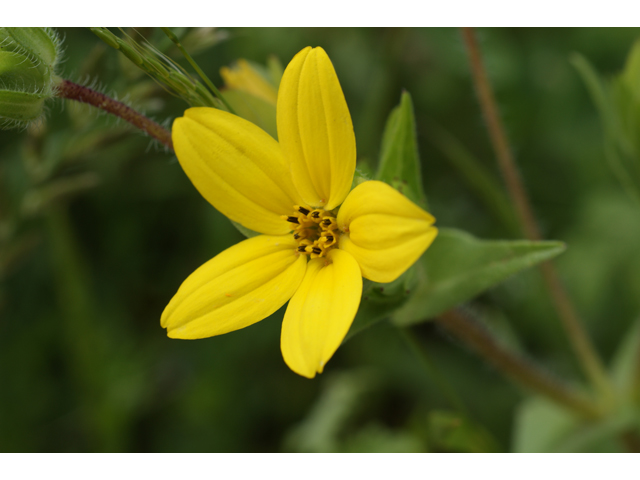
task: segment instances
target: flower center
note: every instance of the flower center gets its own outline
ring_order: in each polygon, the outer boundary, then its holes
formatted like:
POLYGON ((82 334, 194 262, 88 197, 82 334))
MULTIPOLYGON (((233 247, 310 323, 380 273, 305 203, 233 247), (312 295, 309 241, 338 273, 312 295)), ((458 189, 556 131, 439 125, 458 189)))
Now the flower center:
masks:
POLYGON ((335 215, 331 212, 320 209, 311 209, 296 205, 294 207, 294 214, 289 216, 284 215, 280 217, 289 222, 292 228, 294 237, 298 242, 297 251, 303 254, 307 254, 312 258, 324 257, 329 250, 337 246, 339 231, 335 215))

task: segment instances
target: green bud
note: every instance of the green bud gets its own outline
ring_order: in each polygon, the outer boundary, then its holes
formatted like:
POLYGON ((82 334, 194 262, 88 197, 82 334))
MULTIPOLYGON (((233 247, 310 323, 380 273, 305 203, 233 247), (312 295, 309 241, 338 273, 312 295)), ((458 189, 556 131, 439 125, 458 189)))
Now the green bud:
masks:
POLYGON ((46 73, 42 68, 36 65, 29 59, 15 53, 2 50, 0 50, 0 85, 4 88, 15 88, 29 85, 35 87, 32 89, 37 91, 42 90, 45 85, 46 73))
POLYGON ((46 99, 54 97, 56 78, 54 72, 55 66, 59 60, 60 44, 55 34, 51 29, 43 28, 19 28, 1 27, 0 32, 0 127, 22 127, 42 116, 46 99))
POLYGON ((36 120, 42 115, 44 108, 45 96, 36 93, 2 90, 0 90, 0 126, 7 127, 23 126, 32 121, 36 120))
POLYGON ((50 29, 40 28, 26 28, 2 27, 0 33, 5 41, 9 41, 8 45, 16 51, 24 54, 39 62, 43 63, 50 68, 53 69, 58 59, 58 42, 57 37, 50 29))

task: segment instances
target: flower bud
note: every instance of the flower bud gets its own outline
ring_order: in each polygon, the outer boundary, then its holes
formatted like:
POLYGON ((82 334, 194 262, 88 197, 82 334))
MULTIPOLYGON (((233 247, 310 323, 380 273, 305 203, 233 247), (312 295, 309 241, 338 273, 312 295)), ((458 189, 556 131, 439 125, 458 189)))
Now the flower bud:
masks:
POLYGON ((232 67, 221 67, 220 74, 225 83, 224 96, 226 100, 232 107, 237 115, 259 126, 273 137, 277 138, 276 116, 277 88, 281 77, 272 78, 268 69, 262 66, 240 58, 232 67))
POLYGON ((45 101, 54 96, 56 78, 54 74, 54 70, 60 56, 60 45, 56 35, 51 29, 41 28, 19 28, 1 27, 0 32, 0 127, 21 127, 41 117, 44 111, 45 101))

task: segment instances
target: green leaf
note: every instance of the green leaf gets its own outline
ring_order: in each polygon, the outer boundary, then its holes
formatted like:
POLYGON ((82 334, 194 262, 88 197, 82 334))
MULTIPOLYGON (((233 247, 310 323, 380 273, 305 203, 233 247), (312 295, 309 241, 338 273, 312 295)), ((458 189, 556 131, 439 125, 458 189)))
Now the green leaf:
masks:
MULTIPOLYGON (((628 114, 620 112, 638 108, 632 98, 626 98, 626 87, 628 76, 623 77, 625 81, 618 81, 611 84, 605 84, 588 60, 579 54, 572 54, 571 62, 580 75, 599 113, 605 134, 604 145, 605 157, 612 171, 629 196, 640 205, 640 188, 638 181, 630 171, 638 166, 629 165, 630 161, 638 163, 637 155, 632 159, 627 158, 630 140, 624 136, 624 121, 628 114)), ((628 72, 635 72, 635 60, 629 59, 628 64, 628 72)), ((631 142, 637 137, 634 132, 631 142)), ((632 112, 632 117, 636 118, 636 114, 632 112)))
POLYGON ((342 447, 341 452, 352 453, 420 453, 425 451, 425 447, 422 440, 415 434, 409 431, 403 430, 393 430, 383 424, 375 422, 371 422, 352 434, 346 437, 342 443, 342 447))
POLYGON ((480 240, 465 232, 453 229, 442 229, 433 244, 419 260, 426 275, 409 301, 391 317, 395 324, 405 326, 421 322, 437 316, 461 303, 468 301, 485 290, 503 281, 513 274, 556 256, 565 250, 565 246, 562 242, 548 241, 535 242, 529 241, 492 241, 480 240))
POLYGON ((570 61, 578 72, 590 94, 594 103, 600 114, 603 125, 606 130, 614 129, 615 120, 609 95, 600 77, 588 60, 580 54, 575 53, 571 57, 570 61))
POLYGON ((391 185, 419 205, 426 207, 426 198, 422 186, 422 178, 420 168, 420 160, 417 147, 415 122, 412 101, 408 92, 403 92, 400 104, 389 115, 383 136, 380 161, 376 178, 391 185))
POLYGON ((640 425, 640 412, 630 408, 618 408, 611 416, 606 418, 599 422, 584 424, 572 431, 555 448, 555 452, 586 453, 613 453, 626 452, 628 447, 622 443, 622 434, 634 432, 637 436, 640 425))
POLYGON ((350 418, 356 414, 362 404, 375 388, 378 381, 376 376, 370 371, 363 370, 335 373, 327 376, 323 381, 323 387, 308 415, 288 433, 285 439, 285 449, 290 451, 307 452, 333 452, 340 451, 341 434, 350 418))
POLYGON ((519 453, 537 453, 554 451, 556 446, 579 425, 579 420, 566 410, 543 398, 533 397, 524 401, 517 410, 515 418, 513 441, 513 451, 519 453))
POLYGON ((406 272, 393 282, 383 284, 364 280, 362 300, 353 323, 348 333, 343 342, 345 342, 357 334, 376 323, 390 317, 392 313, 404 304, 410 298, 412 290, 416 287, 417 271, 420 265, 416 264, 406 272))
POLYGON ((438 451, 468 453, 484 453, 499 452, 500 448, 497 442, 485 428, 481 425, 473 422, 458 413, 445 411, 434 410, 429 413, 428 422, 428 431, 430 444, 431 448, 438 451))
POLYGON ((635 98, 640 97, 640 83, 638 82, 640 79, 640 40, 636 40, 627 58, 623 72, 620 77, 622 81, 626 83, 631 88, 635 98))
POLYGON ((622 398, 628 401, 633 400, 636 377, 639 373, 640 363, 640 318, 638 318, 629 329, 628 333, 624 336, 613 358, 611 369, 611 373, 612 379, 616 387, 620 392, 622 398))
POLYGON ((610 416, 596 422, 585 422, 568 411, 544 398, 534 397, 524 401, 518 408, 515 418, 513 441, 513 451, 518 453, 563 452, 583 452, 587 453, 604 452, 617 452, 624 451, 624 447, 620 441, 620 437, 623 433, 632 431, 640 426, 640 413, 632 408, 619 408, 610 416))

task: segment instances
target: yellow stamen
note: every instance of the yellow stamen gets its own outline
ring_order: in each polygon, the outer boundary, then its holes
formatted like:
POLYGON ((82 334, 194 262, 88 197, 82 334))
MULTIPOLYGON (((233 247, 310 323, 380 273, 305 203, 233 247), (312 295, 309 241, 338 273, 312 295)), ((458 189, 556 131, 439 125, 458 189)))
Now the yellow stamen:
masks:
POLYGON ((293 209, 294 211, 293 215, 283 215, 280 217, 290 223, 294 239, 298 241, 298 245, 297 252, 308 255, 312 258, 325 257, 328 251, 337 246, 337 242, 340 233, 338 227, 336 219, 333 213, 322 209, 314 209, 298 205, 294 205, 293 209))

